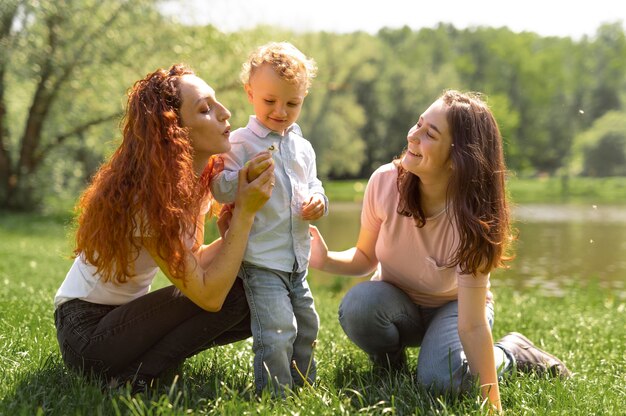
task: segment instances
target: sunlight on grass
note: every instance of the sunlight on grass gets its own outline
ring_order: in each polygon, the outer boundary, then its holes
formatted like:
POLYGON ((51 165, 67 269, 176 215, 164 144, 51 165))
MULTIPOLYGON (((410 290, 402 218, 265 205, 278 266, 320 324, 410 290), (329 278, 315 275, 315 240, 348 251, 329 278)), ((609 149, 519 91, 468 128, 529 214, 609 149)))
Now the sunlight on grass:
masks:
MULTIPOLYGON (((97 386, 68 372, 62 364, 54 332, 52 298, 72 261, 67 258, 72 242, 66 238, 66 218, 37 218, 33 216, 8 214, 0 218, 0 331, 0 414, 193 414, 320 415, 365 414, 486 414, 476 393, 461 398, 432 396, 415 384, 414 375, 418 350, 409 351, 410 373, 378 375, 372 373, 366 355, 347 339, 337 320, 337 308, 347 284, 338 283, 331 289, 311 282, 321 320, 320 335, 317 347, 318 381, 314 388, 305 388, 284 400, 273 400, 267 396, 255 397, 252 364, 251 340, 206 351, 186 361, 181 372, 146 395, 131 396, 127 387, 103 392, 97 386)), ((579 282, 567 287, 567 295, 558 298, 547 296, 532 288, 521 291, 496 285, 496 322, 493 335, 496 339, 513 329, 522 332, 537 343, 563 359, 574 372, 574 378, 564 381, 521 375, 508 376, 501 384, 502 403, 511 415, 564 414, 571 415, 620 414, 626 406, 626 304, 590 279, 589 283, 579 282)), ((164 277, 157 285, 168 284, 164 277)))

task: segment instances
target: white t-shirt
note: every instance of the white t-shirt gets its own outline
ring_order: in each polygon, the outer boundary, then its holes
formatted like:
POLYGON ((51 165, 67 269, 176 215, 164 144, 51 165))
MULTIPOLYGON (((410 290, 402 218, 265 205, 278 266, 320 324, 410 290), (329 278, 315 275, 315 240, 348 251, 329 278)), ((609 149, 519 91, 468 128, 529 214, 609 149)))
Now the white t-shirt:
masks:
POLYGON ((104 282, 94 266, 87 262, 82 254, 76 257, 73 264, 61 286, 58 290, 54 299, 55 308, 68 301, 77 298, 97 304, 116 305, 124 304, 148 293, 152 282, 158 271, 158 266, 146 249, 142 247, 138 258, 133 265, 136 275, 124 283, 117 283, 111 281, 104 282))
MULTIPOLYGON (((96 271, 96 267, 87 262, 82 254, 76 257, 73 264, 56 294, 54 300, 55 308, 68 301, 76 298, 97 304, 116 305, 124 304, 148 293, 152 282, 157 274, 159 267, 146 248, 142 247, 136 260, 129 266, 136 274, 124 283, 119 283, 111 281, 104 282, 101 277, 96 271)), ((188 248, 192 248, 195 241, 195 234, 185 237, 185 243, 188 248)), ((210 211, 211 202, 203 209, 203 215, 210 211)))

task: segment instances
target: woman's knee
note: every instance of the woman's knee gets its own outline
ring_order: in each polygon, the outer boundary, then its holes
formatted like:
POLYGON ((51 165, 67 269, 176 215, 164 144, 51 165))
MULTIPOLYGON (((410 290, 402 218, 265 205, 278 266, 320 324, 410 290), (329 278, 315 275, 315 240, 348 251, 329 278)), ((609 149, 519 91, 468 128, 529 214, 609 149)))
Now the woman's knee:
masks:
POLYGON ((344 328, 354 325, 359 326, 364 325, 371 328, 372 323, 377 322, 392 320, 394 316, 403 315, 411 315, 415 312, 413 303, 403 291, 388 283, 380 281, 367 281, 358 284, 351 288, 346 294, 342 300, 339 309, 339 320, 344 328))
POLYGON ((442 392, 453 391, 458 392, 464 379, 469 373, 466 362, 461 360, 449 359, 438 361, 438 364, 433 362, 423 363, 418 361, 417 372, 417 380, 419 384, 435 392, 442 392))
POLYGON ((368 351, 378 349, 379 344, 388 344, 389 330, 393 331, 393 326, 389 316, 387 315, 386 306, 388 299, 385 293, 384 282, 363 282, 350 289, 344 297, 339 308, 339 321, 342 328, 348 337, 360 347, 368 351))
POLYGON ((376 287, 371 284, 375 282, 363 282, 354 286, 346 293, 341 302, 339 308, 339 319, 342 324, 350 322, 367 321, 369 320, 369 316, 375 312, 376 306, 375 304, 377 297, 380 302, 380 297, 376 296, 376 287))

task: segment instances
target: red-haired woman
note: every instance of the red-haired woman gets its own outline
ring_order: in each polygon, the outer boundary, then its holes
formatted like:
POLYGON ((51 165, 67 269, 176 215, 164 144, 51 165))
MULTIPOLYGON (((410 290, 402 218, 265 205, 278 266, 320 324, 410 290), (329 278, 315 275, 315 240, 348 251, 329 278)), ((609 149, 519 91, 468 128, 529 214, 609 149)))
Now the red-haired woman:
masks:
POLYGON ((492 298, 489 288, 489 272, 503 264, 511 235, 505 188, 505 168, 500 131, 491 111, 478 95, 447 91, 422 114, 407 135, 407 149, 399 159, 376 170, 368 182, 362 211, 361 228, 356 247, 342 252, 329 252, 317 229, 312 227, 311 267, 346 275, 365 275, 378 270, 371 281, 363 282, 350 289, 342 301, 339 312, 340 322, 348 337, 369 354, 375 366, 390 369, 406 368, 405 347, 420 346, 417 368, 417 382, 436 391, 449 390, 457 392, 467 389, 477 379, 484 397, 494 409, 501 409, 497 375, 515 368, 568 376, 570 372, 560 360, 536 347, 520 333, 510 333, 494 345, 491 332, 494 314, 492 298))
POLYGON ((212 346, 230 343, 250 336, 249 310, 241 283, 236 278, 256 211, 269 199, 273 180, 273 164, 269 151, 260 154, 241 170, 236 204, 233 210, 228 233, 220 228, 223 237, 204 246, 204 217, 216 210, 208 184, 221 167, 218 154, 229 150, 230 113, 217 99, 214 90, 184 65, 174 65, 168 70, 158 69, 137 82, 130 90, 123 125, 121 145, 100 169, 78 203, 75 261, 54 299, 57 336, 64 363, 81 374, 93 374, 109 385, 130 382, 135 391, 144 388, 166 371, 175 368, 186 358, 212 346), (160 268, 174 285, 149 293, 150 285, 160 268), (264 171, 256 180, 247 182, 248 168, 264 171))

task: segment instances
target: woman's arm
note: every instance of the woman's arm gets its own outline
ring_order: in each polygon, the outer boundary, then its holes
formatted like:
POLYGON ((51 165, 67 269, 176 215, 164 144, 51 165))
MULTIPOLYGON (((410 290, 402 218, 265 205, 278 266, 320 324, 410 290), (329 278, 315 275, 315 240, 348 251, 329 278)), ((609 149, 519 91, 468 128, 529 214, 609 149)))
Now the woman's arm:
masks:
POLYGON ((488 400, 493 409, 500 411, 501 406, 498 382, 493 349, 493 341, 491 331, 485 311, 487 288, 462 287, 458 288, 458 330, 462 345, 467 358, 471 373, 479 378, 482 396, 488 400))
POLYGON ((329 251, 325 242, 317 227, 310 225, 310 231, 312 240, 311 244, 310 267, 324 271, 341 275, 364 276, 374 271, 378 263, 375 253, 375 246, 378 235, 377 233, 361 228, 356 246, 344 251, 339 252, 329 251))
POLYGON ((204 245, 186 253, 186 266, 187 274, 184 280, 173 278, 170 273, 165 260, 158 255, 155 242, 144 238, 144 244, 163 272, 182 293, 203 309, 210 311, 219 311, 238 273, 248 240, 249 233, 256 213, 270 197, 272 188, 270 184, 274 179, 273 172, 273 164, 253 182, 247 182, 247 167, 242 168, 239 173, 239 182, 236 202, 233 210, 228 233, 222 238, 208 245, 204 245))

